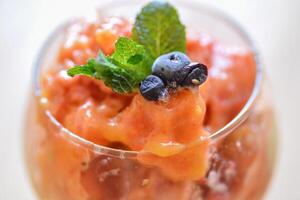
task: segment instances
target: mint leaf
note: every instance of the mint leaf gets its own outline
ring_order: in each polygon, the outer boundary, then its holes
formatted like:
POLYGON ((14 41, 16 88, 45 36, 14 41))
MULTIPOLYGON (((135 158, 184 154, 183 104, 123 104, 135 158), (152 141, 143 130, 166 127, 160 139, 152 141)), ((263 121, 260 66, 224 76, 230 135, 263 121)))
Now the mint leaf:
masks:
POLYGON ((67 74, 72 77, 76 75, 83 75, 93 77, 93 76, 95 72, 95 70, 93 66, 93 61, 94 63, 93 59, 90 59, 86 65, 82 66, 76 66, 72 68, 67 71, 67 74))
POLYGON ((123 68, 114 64, 112 59, 108 57, 104 57, 106 56, 101 52, 100 52, 95 62, 94 68, 96 72, 94 75, 95 78, 105 81, 103 82, 114 91, 118 93, 130 93, 136 90, 137 87, 140 82, 141 77, 135 72, 131 70, 123 68))
POLYGON ((148 53, 144 47, 131 39, 124 37, 120 37, 116 43, 115 47, 115 51, 111 57, 114 63, 121 66, 125 69, 137 71, 139 73, 143 73, 140 75, 145 76, 151 73, 151 68, 152 62, 148 54, 148 53))
POLYGON ((130 64, 135 65, 141 62, 144 56, 139 54, 137 54, 132 56, 126 61, 130 64))
POLYGON ((168 3, 164 1, 153 1, 144 7, 141 12, 137 15, 135 23, 132 31, 133 35, 133 39, 140 44, 144 45, 153 60, 154 60, 161 55, 174 51, 186 52, 186 42, 185 27, 181 23, 178 14, 176 10, 173 6, 168 3))
POLYGON ((128 38, 122 37, 116 42, 116 47, 115 51, 112 56, 106 57, 103 52, 99 52, 97 59, 90 59, 86 65, 76 66, 68 70, 68 75, 72 76, 79 75, 83 75, 93 77, 100 80, 103 80, 105 84, 109 87, 114 91, 118 93, 130 93, 136 91, 138 87, 140 82, 145 79, 146 76, 151 73, 151 69, 152 61, 143 46, 128 38))

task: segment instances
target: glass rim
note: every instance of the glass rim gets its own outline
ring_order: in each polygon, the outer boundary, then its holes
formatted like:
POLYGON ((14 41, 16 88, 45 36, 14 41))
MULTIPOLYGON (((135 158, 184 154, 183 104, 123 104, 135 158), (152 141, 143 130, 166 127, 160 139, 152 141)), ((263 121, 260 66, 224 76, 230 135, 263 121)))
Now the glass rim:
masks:
MULTIPOLYGON (((256 101, 262 86, 263 71, 259 54, 257 49, 252 39, 241 25, 231 16, 219 8, 214 6, 196 2, 181 2, 190 9, 199 10, 224 22, 231 28, 238 33, 247 44, 250 50, 254 55, 256 66, 256 75, 253 89, 251 94, 244 106, 234 118, 224 126, 206 137, 201 137, 197 140, 187 145, 186 148, 188 148, 204 141, 215 141, 228 135, 243 123, 248 117, 252 108, 256 101)), ((73 142, 86 147, 95 152, 121 158, 134 158, 143 151, 138 151, 117 149, 97 144, 77 135, 63 126, 52 114, 49 110, 45 110, 45 114, 54 125, 61 130, 62 134, 65 134, 71 138, 73 142)), ((73 20, 71 19, 57 26, 46 39, 41 48, 33 65, 33 81, 34 95, 39 99, 44 98, 41 94, 40 82, 39 78, 42 65, 45 54, 47 52, 48 48, 55 39, 59 33, 67 28, 73 20)), ((101 4, 102 9, 111 4, 107 3, 101 4)), ((117 3, 124 2, 120 0, 117 3)), ((175 1, 179 3, 181 1, 175 1)), ((116 5, 115 1, 113 5, 116 5)))

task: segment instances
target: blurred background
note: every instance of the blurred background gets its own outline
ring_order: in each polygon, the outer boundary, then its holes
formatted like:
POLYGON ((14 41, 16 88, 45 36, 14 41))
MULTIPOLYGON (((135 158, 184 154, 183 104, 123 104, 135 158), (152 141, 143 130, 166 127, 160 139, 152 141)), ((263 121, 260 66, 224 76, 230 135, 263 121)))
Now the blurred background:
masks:
MULTIPOLYGON (((22 151, 22 138, 23 120, 27 97, 29 93, 32 64, 42 43, 49 33, 62 21, 72 16, 86 12, 83 8, 104 2, 105 0, 92 1, 88 0, 0 0, 0 87, 1 91, 0 100, 0 154, 1 158, 0 173, 0 200, 35 200, 34 196, 25 172, 22 151)), ((270 189, 266 197, 267 200, 280 200, 284 199, 295 200, 300 199, 300 171, 300 159, 299 155, 300 149, 300 136, 297 132, 296 124, 299 120, 298 115, 300 111, 300 62, 300 0, 217 0, 213 1, 205 0, 203 2, 216 5, 234 16, 246 29, 254 39, 261 52, 268 75, 273 88, 274 98, 277 111, 278 125, 281 134, 279 139, 280 145, 277 167, 270 189)))

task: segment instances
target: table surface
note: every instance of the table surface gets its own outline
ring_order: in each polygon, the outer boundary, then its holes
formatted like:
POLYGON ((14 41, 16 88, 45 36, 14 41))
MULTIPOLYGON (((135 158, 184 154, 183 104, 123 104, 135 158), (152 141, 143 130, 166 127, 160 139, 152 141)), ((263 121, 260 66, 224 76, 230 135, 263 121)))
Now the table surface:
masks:
MULTIPOLYGON (((63 20, 78 13, 82 13, 84 5, 88 4, 93 5, 98 1, 51 0, 0 0, 0 88, 2 92, 0 96, 1 109, 0 116, 0 131, 1 135, 0 146, 0 155, 2 159, 0 167, 0 200, 31 200, 35 198, 25 173, 22 151, 22 123, 25 112, 26 101, 30 87, 31 66, 40 46, 45 38, 53 28, 63 20)), ((299 111, 300 94, 300 53, 300 14, 299 10, 300 0, 214 0, 215 4, 230 13, 242 23, 253 37, 261 51, 268 74, 273 88, 274 98, 278 116, 278 124, 281 134, 279 140, 280 145, 278 162, 274 178, 266 199, 273 200, 280 200, 284 199, 295 200, 300 199, 300 176, 298 172, 300 168, 300 159, 298 155, 300 151, 300 146, 297 141, 300 140, 300 135, 296 131, 297 115, 299 111)), ((99 4, 105 0, 98 0, 99 4)))

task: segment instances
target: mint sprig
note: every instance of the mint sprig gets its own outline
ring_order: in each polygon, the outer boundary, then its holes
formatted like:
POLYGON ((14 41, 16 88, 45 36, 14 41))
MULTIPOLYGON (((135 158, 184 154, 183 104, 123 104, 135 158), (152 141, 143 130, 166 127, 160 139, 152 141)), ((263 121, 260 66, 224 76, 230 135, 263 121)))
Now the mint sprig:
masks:
POLYGON ((145 46, 153 60, 161 55, 175 51, 180 51, 184 53, 186 52, 186 40, 185 27, 181 24, 177 10, 173 6, 168 3, 164 1, 153 1, 144 7, 141 11, 137 16, 132 33, 133 33, 133 39, 139 43, 145 46))
POLYGON ((103 80, 105 84, 117 93, 129 93, 137 91, 140 83, 142 81, 151 73, 151 67, 155 59, 161 55, 174 51, 186 52, 186 47, 185 28, 181 23, 176 9, 168 3, 163 1, 153 1, 146 5, 137 16, 132 32, 132 39, 124 37, 119 38, 115 45, 115 52, 110 56, 106 56, 100 51, 97 58, 93 59, 89 59, 86 65, 76 66, 68 70, 68 75, 72 77, 76 75, 83 75, 103 80))
POLYGON ((138 44, 129 38, 122 37, 117 40, 116 46, 116 50, 111 57, 107 57, 100 51, 96 59, 90 59, 86 65, 76 66, 68 70, 68 75, 71 76, 79 75, 83 75, 91 77, 98 79, 103 80, 107 86, 112 88, 112 90, 118 93, 129 93, 133 92, 137 89, 140 82, 150 73, 149 71, 151 68, 151 62, 143 46, 138 44))

